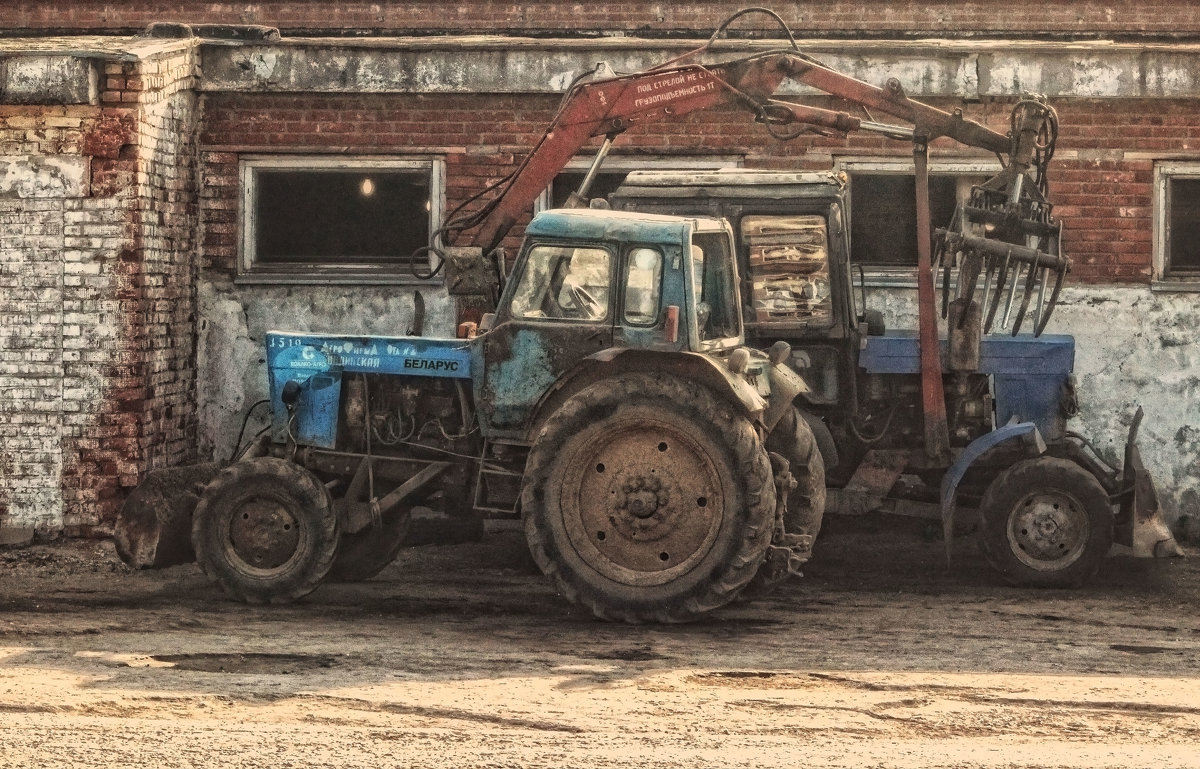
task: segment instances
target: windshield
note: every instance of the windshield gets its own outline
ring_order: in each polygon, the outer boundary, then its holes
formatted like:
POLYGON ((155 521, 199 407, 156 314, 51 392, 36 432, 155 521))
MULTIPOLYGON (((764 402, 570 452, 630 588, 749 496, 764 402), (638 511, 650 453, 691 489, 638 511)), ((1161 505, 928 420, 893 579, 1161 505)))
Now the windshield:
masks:
POLYGON ((531 249, 513 295, 511 311, 514 318, 538 318, 601 321, 608 317, 611 255, 605 248, 538 245, 531 249))

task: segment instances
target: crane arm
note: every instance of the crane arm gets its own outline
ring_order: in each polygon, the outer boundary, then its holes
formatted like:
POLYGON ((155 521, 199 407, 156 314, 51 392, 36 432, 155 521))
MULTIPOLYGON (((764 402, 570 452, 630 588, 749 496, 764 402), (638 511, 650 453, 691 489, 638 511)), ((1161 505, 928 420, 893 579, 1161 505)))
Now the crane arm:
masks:
POLYGON ((657 68, 643 73, 592 79, 576 84, 568 92, 557 115, 483 216, 472 242, 486 251, 493 249, 554 178, 590 139, 600 136, 612 137, 636 125, 675 119, 697 111, 728 105, 741 106, 754 114, 756 120, 771 125, 804 126, 820 132, 846 133, 865 129, 896 138, 919 136, 929 140, 945 135, 967 145, 1002 154, 1011 153, 1011 139, 957 113, 949 113, 907 97, 894 78, 882 89, 835 71, 797 53, 775 51, 711 65, 693 63, 657 68), (875 123, 844 112, 823 109, 772 98, 783 81, 790 78, 846 100, 896 116, 912 124, 912 128, 875 123))

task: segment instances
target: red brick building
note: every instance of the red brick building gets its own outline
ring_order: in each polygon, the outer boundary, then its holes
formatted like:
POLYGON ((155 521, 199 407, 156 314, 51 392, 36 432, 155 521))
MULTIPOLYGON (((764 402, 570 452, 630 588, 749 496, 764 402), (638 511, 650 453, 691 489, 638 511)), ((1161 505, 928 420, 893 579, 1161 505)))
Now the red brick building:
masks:
MULTIPOLYGON (((244 410, 266 391, 260 341, 268 327, 403 334, 412 322, 413 292, 420 289, 428 309, 427 334, 450 330, 450 308, 439 286, 413 279, 407 257, 454 206, 508 173, 545 128, 571 78, 605 60, 617 71, 638 71, 697 46, 739 3, 317 3, 9 2, 0 2, 0 527, 14 539, 33 531, 106 532, 121 501, 147 468, 230 454, 244 410), (149 24, 181 22, 142 36, 149 24)), ((1076 334, 1084 433, 1101 437, 1101 450, 1117 448, 1134 403, 1147 407, 1142 446, 1160 478, 1170 518, 1190 515, 1199 492, 1200 350, 1195 343, 1200 259, 1195 237, 1200 181, 1200 7, 1171 3, 879 2, 777 3, 805 51, 870 83, 896 76, 911 95, 1006 130, 1010 106, 1025 92, 1045 93, 1058 111, 1061 127, 1051 189, 1075 271, 1052 329, 1076 334)), ((630 168, 748 166, 843 170, 850 176, 854 210, 875 212, 855 219, 855 255, 866 266, 873 299, 895 324, 912 325, 912 250, 905 246, 911 147, 872 135, 777 141, 740 111, 727 108, 632 130, 618 139, 606 184, 630 168)), ((996 169, 995 158, 939 140, 932 147, 935 205, 951 205, 967 183, 996 169)), ((778 31, 759 16, 733 25, 730 46, 769 48, 778 31)), ((794 86, 790 95, 818 105, 854 109, 794 86)))

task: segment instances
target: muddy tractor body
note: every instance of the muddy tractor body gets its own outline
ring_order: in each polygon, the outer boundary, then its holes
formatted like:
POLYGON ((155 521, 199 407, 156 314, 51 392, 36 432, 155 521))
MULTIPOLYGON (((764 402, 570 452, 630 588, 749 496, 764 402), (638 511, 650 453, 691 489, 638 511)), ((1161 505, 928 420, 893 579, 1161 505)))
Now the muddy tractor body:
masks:
MULTIPOLYGON (((378 337, 270 332, 265 339, 270 385, 271 425, 229 465, 215 469, 197 493, 189 531, 195 557, 231 596, 251 602, 278 602, 299 598, 326 580, 370 578, 395 558, 412 512, 418 505, 477 522, 485 517, 522 519, 532 555, 565 595, 603 617, 628 620, 682 621, 725 604, 755 579, 769 585, 796 569, 811 552, 812 536, 788 527, 787 501, 797 490, 823 495, 823 474, 813 442, 792 471, 788 459, 767 449, 773 431, 808 434, 791 406, 803 383, 782 361, 790 353, 784 344, 768 355, 745 348, 731 232, 721 220, 582 210, 545 212, 534 219, 494 314, 461 338, 378 337)), ((134 498, 123 516, 119 540, 127 556, 156 547, 178 553, 154 509, 134 498)), ((816 530, 823 503, 806 498, 803 526, 816 530)))
MULTIPOLYGON (((980 312, 965 339, 943 332, 938 351, 949 452, 930 451, 926 441, 920 341, 916 330, 886 331, 880 313, 872 312, 850 256, 845 177, 836 174, 731 170, 716 172, 634 172, 611 198, 616 208, 727 217, 737 237, 748 343, 762 348, 781 339, 791 343, 790 363, 809 385, 796 401, 824 452, 831 512, 854 514, 876 509, 942 520, 948 542, 954 523, 978 521, 983 552, 1004 577, 1017 584, 1062 585, 1078 583, 1095 571, 1114 540, 1147 557, 1179 552, 1157 509, 1152 480, 1137 456, 1135 417, 1124 461, 1101 458, 1083 437, 1067 429, 1078 410, 1073 374, 1075 347, 1071 336, 1013 332, 1018 308, 1026 304, 1033 316, 1029 331, 1040 331, 1045 293, 1013 275, 1000 287, 993 272, 987 301, 997 333, 982 334, 980 312)), ((966 266, 943 260, 945 290, 965 276, 966 266)), ((948 298, 943 300, 950 329, 959 321, 948 298)), ((870 210, 854 210, 854 217, 872 217, 870 210)))

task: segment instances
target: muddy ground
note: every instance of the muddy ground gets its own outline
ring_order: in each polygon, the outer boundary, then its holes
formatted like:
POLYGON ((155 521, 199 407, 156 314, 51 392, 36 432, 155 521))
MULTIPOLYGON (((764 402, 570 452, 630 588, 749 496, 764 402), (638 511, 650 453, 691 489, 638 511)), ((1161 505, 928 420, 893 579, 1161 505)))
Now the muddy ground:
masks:
POLYGON ((1158 563, 1113 557, 1092 585, 1079 591, 1029 591, 1003 587, 980 561, 969 537, 957 540, 955 565, 947 570, 940 543, 923 524, 900 518, 831 520, 805 578, 756 603, 740 603, 689 626, 634 627, 605 624, 563 603, 528 567, 517 532, 496 532, 477 544, 407 549, 398 562, 370 583, 325 586, 299 605, 257 608, 228 602, 194 565, 134 574, 120 563, 107 542, 73 542, 0 552, 0 764, 7 767, 676 767, 830 766, 835 767, 1200 767, 1200 558, 1158 563))

